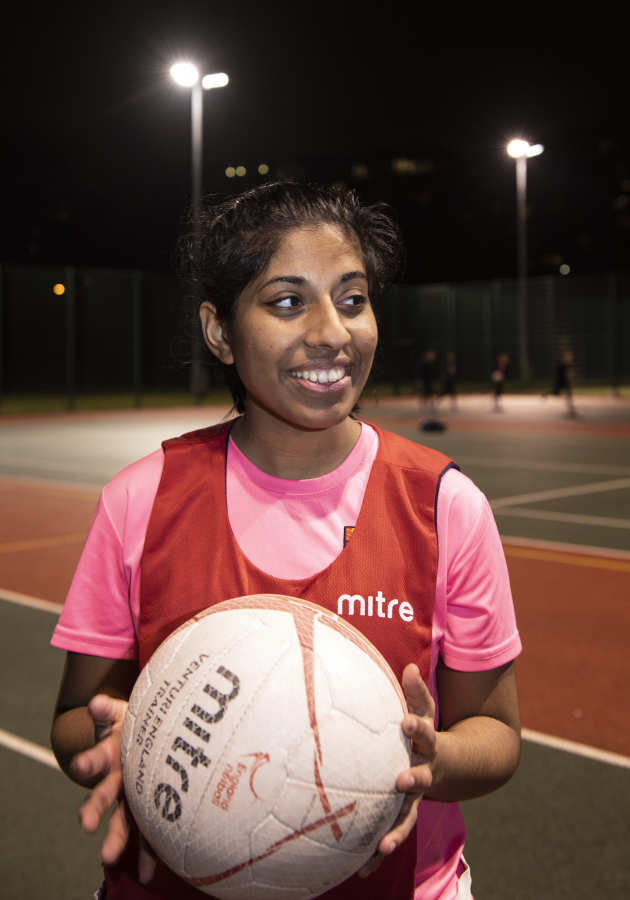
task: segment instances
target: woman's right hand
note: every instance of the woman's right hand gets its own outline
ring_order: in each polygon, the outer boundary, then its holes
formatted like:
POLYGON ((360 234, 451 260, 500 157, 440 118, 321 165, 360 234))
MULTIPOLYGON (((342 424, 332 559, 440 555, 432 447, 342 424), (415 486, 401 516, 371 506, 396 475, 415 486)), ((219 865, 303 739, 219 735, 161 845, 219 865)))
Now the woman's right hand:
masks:
MULTIPOLYGON (((101 859, 105 865, 115 865, 127 846, 129 835, 129 821, 123 793, 123 780, 120 754, 122 726, 128 705, 128 701, 97 693, 90 701, 87 708, 93 720, 97 743, 92 747, 76 755, 70 765, 74 777, 83 782, 96 780, 91 793, 79 809, 79 819, 84 830, 88 832, 96 831, 107 812, 113 808, 108 824, 107 832, 101 850, 101 859)), ((152 879, 156 866, 156 858, 140 834, 137 866, 139 883, 146 884, 152 879)))
POLYGON ((79 810, 79 819, 84 830, 88 832, 96 831, 107 812, 115 806, 109 821, 107 833, 102 848, 102 861, 107 864, 114 864, 123 852, 129 836, 129 827, 122 792, 122 774, 120 754, 122 725, 128 705, 128 701, 97 693, 89 702, 88 710, 93 720, 97 742, 94 746, 76 755, 70 765, 71 774, 80 782, 94 784, 90 794, 79 810))

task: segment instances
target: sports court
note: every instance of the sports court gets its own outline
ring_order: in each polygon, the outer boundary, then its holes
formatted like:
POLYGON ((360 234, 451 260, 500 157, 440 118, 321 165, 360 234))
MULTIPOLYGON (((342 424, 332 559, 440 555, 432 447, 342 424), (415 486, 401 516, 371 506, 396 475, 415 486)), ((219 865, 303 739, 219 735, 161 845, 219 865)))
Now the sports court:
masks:
MULTIPOLYGON (((493 413, 489 395, 462 396, 457 412, 443 412, 444 431, 418 431, 422 415, 416 398, 367 399, 360 415, 409 438, 437 447, 454 458, 491 500, 504 543, 524 648, 518 669, 524 740, 521 766, 512 781, 498 793, 462 805, 469 827, 468 853, 476 900, 507 898, 620 898, 630 896, 630 857, 626 832, 630 807, 630 729, 627 695, 630 669, 630 400, 610 397, 575 397, 580 416, 569 420, 558 397, 506 396, 503 412, 493 413)), ((2 759, 2 894, 3 898, 87 900, 100 881, 99 838, 82 835, 75 812, 85 792, 60 774, 48 748, 48 732, 64 654, 47 646, 102 485, 126 464, 155 449, 161 440, 221 420, 228 408, 207 406, 172 410, 66 414, 2 419, 0 431, 0 592, 3 689, 0 693, 0 755, 2 759)))

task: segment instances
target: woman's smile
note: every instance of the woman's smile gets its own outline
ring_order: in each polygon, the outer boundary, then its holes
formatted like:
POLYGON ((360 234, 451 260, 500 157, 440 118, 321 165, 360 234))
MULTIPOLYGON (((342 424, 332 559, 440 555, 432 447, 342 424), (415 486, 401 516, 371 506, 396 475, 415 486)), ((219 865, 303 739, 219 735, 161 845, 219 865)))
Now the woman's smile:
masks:
POLYGON ((306 365, 290 372, 290 376, 308 389, 322 392, 343 390, 347 386, 350 379, 351 369, 350 364, 336 365, 306 365))

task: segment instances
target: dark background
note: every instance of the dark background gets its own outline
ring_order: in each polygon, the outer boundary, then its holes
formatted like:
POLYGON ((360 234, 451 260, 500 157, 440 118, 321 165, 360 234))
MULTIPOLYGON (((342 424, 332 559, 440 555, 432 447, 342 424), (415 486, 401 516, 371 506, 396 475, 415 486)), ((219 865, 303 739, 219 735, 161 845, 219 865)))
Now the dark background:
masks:
MULTIPOLYGON (((189 91, 177 87, 168 76, 169 65, 185 55, 196 59, 204 71, 227 71, 232 79, 228 88, 204 93, 204 192, 238 191, 264 180, 255 169, 263 161, 274 178, 292 177, 353 185, 364 199, 391 202, 399 218, 408 246, 407 280, 412 283, 512 277, 516 271, 514 162, 504 153, 507 141, 516 135, 545 145, 545 153, 528 163, 530 275, 554 274, 564 262, 578 275, 630 269, 630 137, 627 113, 627 53, 621 34, 569 36, 561 25, 547 22, 536 45, 513 47, 508 40, 469 46, 436 46, 436 37, 449 35, 449 27, 433 28, 423 7, 399 5, 390 9, 276 2, 272 5, 157 2, 149 4, 21 4, 6 27, 2 79, 4 175, 0 262, 172 270, 173 245, 190 195, 189 91), (227 165, 246 165, 247 177, 227 179, 227 165), (413 172, 396 173, 394 161, 404 159, 413 172)), ((503 32, 517 34, 516 22, 503 32)))

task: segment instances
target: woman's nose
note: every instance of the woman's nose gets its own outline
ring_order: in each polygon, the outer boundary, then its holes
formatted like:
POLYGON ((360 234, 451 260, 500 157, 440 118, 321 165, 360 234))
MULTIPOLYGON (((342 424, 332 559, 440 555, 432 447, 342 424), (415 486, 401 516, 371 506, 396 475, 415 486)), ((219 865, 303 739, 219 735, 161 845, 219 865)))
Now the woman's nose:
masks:
POLYGON ((339 348, 348 343, 350 335, 342 316, 333 301, 328 298, 315 303, 309 311, 305 341, 310 346, 321 346, 339 348))

